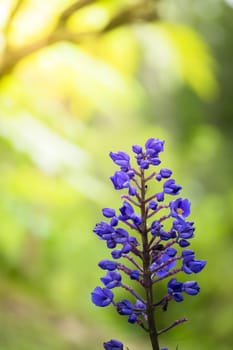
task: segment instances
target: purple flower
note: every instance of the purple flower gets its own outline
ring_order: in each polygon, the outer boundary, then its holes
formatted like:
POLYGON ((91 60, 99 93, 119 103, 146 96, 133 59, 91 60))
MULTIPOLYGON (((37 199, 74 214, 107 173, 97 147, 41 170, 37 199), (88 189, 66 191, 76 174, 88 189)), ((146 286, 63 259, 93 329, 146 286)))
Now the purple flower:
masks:
POLYGON ((122 250, 118 249, 114 250, 111 252, 111 254, 114 259, 118 259, 121 258, 122 254, 122 250))
POLYGON ((131 315, 133 312, 133 306, 131 302, 125 299, 121 301, 116 304, 117 310, 120 315, 131 315))
POLYGON ((164 149, 164 141, 162 141, 156 138, 149 138, 145 144, 146 149, 146 153, 150 155, 152 157, 157 157, 159 153, 163 151, 164 149))
POLYGON ((111 239, 112 236, 115 231, 114 230, 110 224, 104 221, 99 222, 101 223, 96 224, 95 228, 94 228, 93 232, 97 234, 101 239, 106 240, 111 239))
POLYGON ((138 145, 133 145, 132 148, 133 152, 137 154, 143 153, 142 152, 142 147, 138 145))
POLYGON ((132 244, 128 242, 124 242, 126 243, 123 243, 123 245, 122 249, 117 249, 112 251, 111 254, 114 259, 118 259, 123 255, 121 254, 126 254, 130 252, 132 248, 132 244))
POLYGON ((170 257, 174 257, 176 255, 177 251, 175 248, 169 247, 165 250, 165 253, 170 257))
POLYGON ((191 203, 186 199, 179 198, 175 200, 170 202, 171 215, 174 217, 180 216, 185 218, 186 217, 190 214, 190 209, 191 203))
POLYGON ((127 242, 128 238, 128 233, 125 229, 121 228, 117 228, 115 231, 115 233, 113 237, 116 243, 123 243, 127 242))
POLYGON ((204 267, 206 265, 206 261, 204 260, 195 260, 194 250, 183 250, 182 254, 183 260, 183 271, 188 274, 200 272, 204 267))
POLYGON ((150 157, 150 164, 155 165, 155 166, 160 164, 161 162, 161 160, 157 157, 150 157))
POLYGON ((194 273, 198 273, 199 272, 205 267, 206 263, 206 261, 204 260, 194 260, 196 259, 189 260, 185 260, 184 258, 183 267, 183 271, 188 274, 194 273))
POLYGON ((129 316, 128 318, 128 322, 130 323, 134 323, 137 321, 138 317, 138 315, 143 314, 145 313, 146 307, 144 303, 143 303, 139 300, 136 301, 135 306, 129 301, 125 299, 120 302, 116 304, 116 306, 117 310, 120 315, 125 315, 129 316))
POLYGON ((187 249, 182 251, 182 256, 183 258, 186 262, 194 259, 195 255, 193 250, 187 249))
POLYGON ((112 226, 114 227, 118 225, 118 218, 115 216, 111 218, 111 223, 110 221, 111 226, 112 226))
POLYGON ((135 213, 135 214, 132 215, 131 218, 133 222, 136 226, 139 226, 142 222, 141 216, 140 215, 135 213))
POLYGON ((160 192, 156 194, 157 201, 160 202, 164 200, 164 192, 160 192))
POLYGON ((132 247, 131 244, 132 243, 126 242, 123 244, 122 253, 126 254, 130 252, 132 247))
POLYGON ((154 236, 160 236, 160 234, 162 230, 163 226, 158 220, 154 220, 151 225, 151 234, 154 236))
POLYGON ((139 245, 139 244, 137 240, 134 236, 129 236, 128 242, 129 242, 131 246, 135 247, 139 245))
POLYGON ((155 165, 155 166, 160 164, 161 162, 159 158, 158 157, 159 153, 163 151, 164 141, 158 140, 160 139, 150 138, 145 144, 147 158, 150 164, 155 165))
POLYGON ((150 164, 149 160, 143 158, 143 156, 138 155, 137 158, 137 162, 141 169, 148 169, 150 164))
POLYGON ((126 201, 124 201, 123 204, 123 206, 119 209, 121 213, 121 215, 119 217, 120 220, 125 221, 131 219, 134 223, 136 225, 140 225, 142 221, 140 215, 135 213, 134 210, 134 209, 131 204, 126 201))
POLYGON ((95 288, 91 294, 92 298, 92 301, 96 306, 103 307, 107 306, 112 302, 113 298, 114 295, 113 295, 112 291, 106 288, 102 288, 98 286, 98 287, 95 288))
POLYGON ((117 263, 113 261, 107 260, 101 260, 98 265, 101 269, 112 271, 116 269, 117 267, 117 263))
POLYGON ((182 292, 183 287, 183 283, 176 280, 176 278, 172 278, 168 283, 168 291, 169 293, 178 292, 182 292))
POLYGON ((152 222, 151 229, 151 234, 157 236, 158 236, 163 240, 169 240, 171 238, 171 234, 170 232, 166 232, 163 228, 163 225, 157 220, 156 220, 152 222))
POLYGON ((172 278, 168 283, 167 288, 168 286, 168 294, 170 294, 172 296, 175 301, 179 302, 183 300, 183 297, 181 293, 182 293, 183 289, 183 283, 178 281, 174 278, 172 278))
POLYGON ((113 184, 115 189, 118 190, 129 187, 129 183, 130 179, 126 172, 120 171, 116 171, 113 176, 110 177, 111 180, 113 184))
POLYGON ((133 313, 129 316, 128 321, 130 323, 134 323, 138 320, 138 316, 141 315, 145 315, 146 306, 142 301, 138 300, 137 300, 135 304, 133 313))
POLYGON ((148 206, 149 206, 150 209, 155 210, 157 209, 158 205, 159 204, 155 201, 150 201, 148 206))
POLYGON ((104 349, 107 350, 123 350, 123 343, 120 342, 120 341, 113 339, 109 340, 111 341, 105 342, 104 343, 104 349))
POLYGON ((192 238, 194 235, 195 228, 193 227, 194 223, 192 222, 187 222, 181 218, 179 217, 173 221, 173 229, 177 231, 178 233, 179 238, 186 239, 184 240, 192 238))
POLYGON ((128 317, 128 322, 133 324, 134 323, 136 322, 138 317, 137 318, 137 314, 133 313, 128 317))
POLYGON ((130 278, 133 280, 139 280, 140 274, 138 270, 131 270, 130 273, 130 278))
POLYGON ((110 156, 114 163, 120 166, 122 171, 128 171, 130 167, 130 158, 128 154, 124 152, 120 151, 116 153, 112 152, 110 152, 110 156))
POLYGON ((174 260, 170 261, 171 257, 174 257, 175 253, 176 255, 176 250, 173 251, 173 248, 168 248, 166 253, 166 251, 159 257, 155 258, 155 259, 151 266, 151 270, 158 269, 155 273, 159 276, 157 277, 162 277, 166 276, 170 269, 174 268, 176 264, 176 260, 174 260), (171 254, 172 255, 167 254, 167 252, 171 254), (165 264, 165 266, 162 265, 165 264), (159 267, 162 266, 161 268, 159 267))
POLYGON ((111 218, 115 216, 115 210, 111 208, 103 208, 102 211, 103 215, 108 218, 111 218))
POLYGON ((106 243, 108 248, 111 249, 115 248, 117 244, 114 240, 115 239, 111 238, 107 240, 106 243))
POLYGON ((156 179, 159 181, 161 181, 162 178, 168 178, 172 175, 172 171, 171 170, 166 168, 162 168, 158 174, 157 172, 156 179))
POLYGON ((138 193, 137 192, 136 188, 130 185, 129 186, 129 191, 128 192, 130 196, 134 196, 138 193))
POLYGON ((146 310, 146 306, 145 303, 141 302, 143 301, 137 300, 135 304, 135 308, 138 312, 145 311, 146 310))
POLYGON ((160 236, 161 231, 163 227, 163 226, 158 220, 154 220, 152 223, 151 228, 151 234, 153 235, 160 236))
POLYGON ((130 219, 133 214, 134 214, 134 210, 131 204, 126 201, 125 202, 124 200, 123 205, 119 210, 120 210, 121 214, 119 217, 119 219, 124 221, 130 219))
POLYGON ((141 146, 135 145, 133 147, 133 152, 137 154, 136 155, 137 162, 141 169, 148 169, 150 164, 155 166, 160 164, 160 160, 158 156, 161 151, 163 151, 163 149, 164 141, 159 140, 154 138, 149 138, 145 144, 145 152, 143 152, 143 150, 141 146))
POLYGON ((121 283, 121 276, 118 272, 112 271, 108 271, 105 277, 102 277, 101 280, 104 284, 106 288, 111 289, 115 287, 120 285, 121 283))
POLYGON ((200 288, 198 284, 196 283, 198 282, 192 281, 188 281, 183 283, 183 288, 186 293, 190 295, 195 295, 199 293, 200 288))
POLYGON ((174 179, 170 179, 166 181, 163 186, 164 188, 164 192, 167 194, 175 195, 178 194, 182 187, 181 186, 176 184, 174 179))
POLYGON ((166 241, 172 238, 171 233, 164 230, 161 230, 160 235, 160 237, 161 239, 166 241))
POLYGON ((171 170, 166 168, 162 168, 160 171, 160 174, 162 178, 168 178, 172 175, 172 171, 171 170))
POLYGON ((179 246, 183 248, 184 248, 190 245, 190 242, 186 241, 188 240, 182 239, 178 241, 179 246))

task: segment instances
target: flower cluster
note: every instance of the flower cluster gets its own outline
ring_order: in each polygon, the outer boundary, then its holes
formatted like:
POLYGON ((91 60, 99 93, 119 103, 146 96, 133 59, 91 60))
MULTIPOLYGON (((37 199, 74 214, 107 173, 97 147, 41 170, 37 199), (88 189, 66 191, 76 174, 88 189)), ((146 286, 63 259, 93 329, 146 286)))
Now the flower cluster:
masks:
MULTIPOLYGON (((166 310, 171 299, 180 302, 184 299, 183 294, 196 295, 200 289, 196 281, 181 282, 172 276, 182 271, 186 274, 199 273, 204 267, 207 261, 196 259, 193 250, 186 248, 190 245, 190 241, 194 236, 194 222, 186 220, 190 214, 191 204, 188 199, 174 197, 179 195, 182 187, 172 178, 172 170, 165 168, 160 168, 159 154, 164 150, 164 141, 151 137, 145 144, 145 149, 138 145, 133 145, 132 150, 135 156, 133 161, 128 154, 122 151, 116 152, 110 152, 110 156, 114 163, 121 168, 110 177, 115 190, 127 189, 127 194, 122 195, 122 205, 117 213, 115 209, 106 207, 102 209, 104 219, 96 225, 93 231, 100 239, 106 242, 106 246, 111 250, 112 260, 104 259, 99 262, 99 267, 107 272, 101 279, 103 287, 97 286, 92 293, 92 300, 95 305, 102 307, 112 305, 120 315, 127 316, 128 322, 137 324, 149 332, 153 350, 159 350, 158 336, 174 326, 187 320, 183 319, 177 320, 171 325, 161 330, 155 330, 154 309, 159 307, 166 310), (167 292, 162 299, 156 300, 155 286, 159 281, 168 279, 167 286, 167 292), (140 295, 131 287, 123 282, 123 274, 143 287, 145 291, 144 295, 140 295), (118 287, 124 289, 130 294, 130 299, 117 300, 113 289, 118 287), (155 185, 159 190, 152 194, 148 183, 155 185), (157 170, 149 170, 154 166, 157 170)), ((108 350, 123 349, 123 344, 117 340, 112 340, 104 343, 104 348, 108 350)))

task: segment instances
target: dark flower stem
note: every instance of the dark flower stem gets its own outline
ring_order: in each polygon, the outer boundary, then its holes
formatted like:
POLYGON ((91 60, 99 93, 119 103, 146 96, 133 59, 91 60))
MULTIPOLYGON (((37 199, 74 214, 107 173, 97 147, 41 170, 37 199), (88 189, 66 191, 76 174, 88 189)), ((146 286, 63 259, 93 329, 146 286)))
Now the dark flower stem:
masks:
POLYGON ((139 231, 140 233, 140 231, 137 226, 135 226, 132 224, 126 221, 122 221, 122 222, 133 230, 139 231))
POLYGON ((144 324, 141 320, 137 320, 136 322, 144 331, 148 332, 148 330, 144 324))
POLYGON ((155 283, 165 279, 165 278, 170 277, 182 271, 182 268, 180 268, 172 270, 165 275, 159 278, 155 279, 153 279, 153 283, 155 283))
POLYGON ((174 322, 170 325, 163 329, 159 331, 158 330, 158 335, 159 335, 178 325, 187 321, 187 318, 183 318, 179 319, 174 322))
POLYGON ((126 254, 122 254, 122 258, 123 257, 127 259, 136 267, 141 271, 139 272, 143 272, 143 270, 139 264, 130 256, 126 254))
POLYGON ((122 200, 123 199, 126 199, 136 206, 140 207, 140 204, 132 199, 129 195, 121 195, 122 200))
MULTIPOLYGON (((151 239, 149 243, 149 247, 151 248, 152 244, 153 244, 157 237, 155 234, 151 239)), ((156 243, 156 245, 157 245, 163 240, 159 239, 158 240, 156 243)), ((150 232, 151 228, 148 230, 146 231, 150 232)), ((152 248, 154 248, 153 246, 152 248)))
POLYGON ((153 274, 161 269, 162 269, 171 263, 178 260, 182 259, 182 257, 180 256, 176 256, 178 257, 174 257, 169 259, 164 263, 160 265, 150 272, 153 274))
POLYGON ((165 215, 158 220, 160 222, 161 222, 165 220, 170 218, 170 215, 165 215))
POLYGON ((134 289, 129 286, 122 283, 121 282, 121 287, 123 288, 132 294, 135 298, 139 300, 143 303, 145 303, 145 299, 144 301, 140 296, 140 295, 137 294, 134 290, 134 289))
POLYGON ((145 202, 146 204, 152 200, 155 199, 157 194, 152 195, 151 197, 147 198, 145 202))
POLYGON ((146 311, 148 323, 148 327, 152 349, 155 350, 159 350, 159 346, 156 327, 154 315, 153 300, 153 287, 150 268, 151 261, 150 260, 150 252, 148 239, 147 224, 146 201, 145 194, 146 196, 146 190, 144 174, 144 170, 141 170, 141 201, 140 206, 142 222, 141 227, 141 232, 143 251, 143 269, 144 285, 146 296, 146 311))
POLYGON ((140 191, 141 189, 141 185, 138 183, 137 179, 133 178, 132 180, 137 186, 140 191))
POLYGON ((151 179, 156 175, 156 172, 153 172, 153 173, 146 178, 145 177, 145 182, 149 181, 151 179))

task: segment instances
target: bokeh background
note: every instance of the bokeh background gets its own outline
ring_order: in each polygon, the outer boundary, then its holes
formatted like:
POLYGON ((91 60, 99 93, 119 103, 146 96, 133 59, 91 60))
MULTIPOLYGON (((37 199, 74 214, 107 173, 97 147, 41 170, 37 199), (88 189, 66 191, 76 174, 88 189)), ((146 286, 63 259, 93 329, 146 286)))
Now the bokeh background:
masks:
POLYGON ((0 350, 99 350, 104 339, 119 338, 132 350, 150 350, 148 340, 142 331, 131 325, 110 308, 104 309, 94 307, 90 300, 90 292, 98 284, 101 273, 97 267, 98 260, 109 256, 104 244, 92 233, 92 229, 101 218, 101 206, 120 206, 120 193, 113 190, 109 178, 115 168, 108 156, 109 151, 130 150, 132 144, 143 144, 148 137, 158 137, 166 140, 166 150, 162 156, 165 166, 173 169, 177 182, 183 185, 183 196, 192 200, 192 218, 196 224, 196 237, 192 242, 198 257, 209 260, 207 266, 197 279, 201 286, 201 292, 197 298, 187 297, 182 304, 173 303, 168 313, 158 314, 159 322, 165 325, 177 318, 187 316, 190 321, 161 336, 161 345, 180 350, 212 349, 231 350, 233 346, 233 279, 232 275, 233 223, 233 185, 232 181, 233 119, 233 0, 160 0, 78 0, 0 0, 0 7, 0 222, 0 350))

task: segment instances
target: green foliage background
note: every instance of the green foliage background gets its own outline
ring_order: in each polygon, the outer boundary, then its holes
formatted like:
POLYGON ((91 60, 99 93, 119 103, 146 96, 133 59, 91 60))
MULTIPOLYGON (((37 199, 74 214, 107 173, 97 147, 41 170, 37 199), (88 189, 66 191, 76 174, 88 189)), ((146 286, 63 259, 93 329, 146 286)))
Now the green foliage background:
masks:
MULTIPOLYGON (((133 143, 143 144, 148 137, 158 137, 166 140, 165 152, 162 156, 165 165, 173 170, 178 183, 183 184, 183 196, 192 200, 192 218, 196 224, 196 239, 192 242, 197 252, 197 256, 208 260, 207 267, 197 278, 201 286, 201 293, 197 298, 187 297, 182 304, 172 304, 168 313, 158 314, 159 324, 164 327, 178 317, 188 316, 189 322, 172 330, 161 338, 161 344, 172 350, 216 349, 229 350, 233 348, 232 303, 233 281, 232 277, 233 215, 232 155, 233 107, 232 100, 233 82, 232 1, 208 0, 165 0, 158 3, 159 21, 128 23, 102 35, 86 37, 78 44, 63 40, 22 58, 14 69, 1 75, 0 88, 0 214, 1 218, 0 249, 0 350, 72 350, 99 350, 103 341, 112 338, 119 338, 132 350, 151 349, 144 334, 110 309, 97 309, 90 303, 90 292, 98 283, 101 272, 97 267, 99 259, 110 256, 104 245, 92 233, 92 229, 101 218, 101 206, 120 206, 120 193, 113 191, 109 178, 115 168, 108 156, 109 151, 129 150, 133 143)), ((72 2, 63 0, 41 1, 24 1, 7 33, 10 46, 16 48, 41 39, 52 27, 59 12, 72 2)), ((67 24, 70 31, 88 32, 101 28, 111 15, 134 2, 125 0, 95 1, 72 16, 67 24)), ((0 1, 2 33, 0 52, 4 53, 4 26, 8 11, 15 1, 0 1)))

